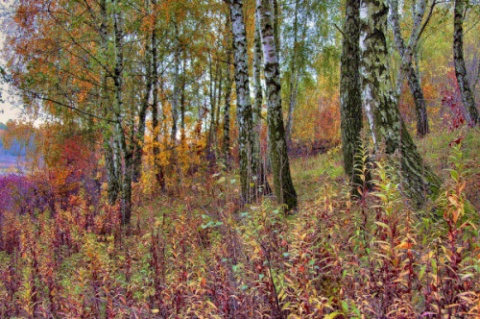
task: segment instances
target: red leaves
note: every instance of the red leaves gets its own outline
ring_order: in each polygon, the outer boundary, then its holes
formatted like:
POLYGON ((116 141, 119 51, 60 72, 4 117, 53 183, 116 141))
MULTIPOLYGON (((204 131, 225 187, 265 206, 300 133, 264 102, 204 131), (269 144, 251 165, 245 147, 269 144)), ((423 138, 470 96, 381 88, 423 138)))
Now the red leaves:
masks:
POLYGON ((461 136, 451 142, 450 141, 449 145, 451 148, 452 146, 461 144, 462 140, 463 142, 464 136, 461 136))

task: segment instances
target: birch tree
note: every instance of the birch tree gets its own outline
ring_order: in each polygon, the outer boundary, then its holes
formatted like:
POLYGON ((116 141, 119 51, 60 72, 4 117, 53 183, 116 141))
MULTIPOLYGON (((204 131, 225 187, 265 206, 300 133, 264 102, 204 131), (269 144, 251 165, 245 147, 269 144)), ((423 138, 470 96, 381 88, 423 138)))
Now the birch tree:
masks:
POLYGON ((229 7, 233 38, 234 63, 237 100, 237 121, 239 129, 239 138, 238 143, 239 147, 240 167, 240 179, 242 195, 242 200, 245 204, 250 202, 254 193, 255 185, 253 176, 256 176, 256 168, 253 160, 254 146, 252 108, 250 98, 247 46, 246 33, 243 10, 243 0, 227 0, 229 7))
POLYGON ((254 74, 253 78, 254 82, 254 97, 255 95, 253 111, 253 124, 255 132, 254 141, 254 148, 253 159, 255 162, 254 166, 258 168, 256 177, 257 185, 257 193, 266 195, 272 193, 266 177, 266 171, 261 150, 260 138, 261 132, 261 126, 263 98, 263 89, 261 81, 262 61, 262 48, 260 30, 258 20, 255 24, 254 49, 254 74))
POLYGON ((284 102, 288 108, 286 120, 286 138, 289 149, 292 145, 292 136, 294 132, 296 108, 305 101, 305 93, 323 71, 330 78, 336 71, 332 70, 333 64, 328 60, 340 53, 331 36, 333 27, 340 19, 339 10, 340 2, 336 0, 326 1, 310 0, 283 2, 282 13, 283 18, 281 31, 282 47, 277 46, 277 50, 283 54, 280 61, 281 68, 286 71, 282 74, 282 90, 285 98, 284 102), (317 59, 319 55, 323 55, 322 59, 317 59))
POLYGON ((360 35, 360 0, 348 0, 346 3, 346 15, 343 27, 343 34, 341 64, 340 94, 341 98, 341 122, 342 144, 344 168, 345 172, 350 178, 353 186, 360 183, 358 176, 355 171, 355 159, 359 156, 355 155, 361 146, 361 133, 363 125, 361 97, 361 89, 359 68, 360 60, 360 49, 359 45, 360 35))
POLYGON ((124 53, 123 44, 124 40, 123 17, 118 1, 113 1, 113 21, 114 27, 113 32, 115 56, 115 65, 113 75, 115 102, 114 114, 116 123, 114 141, 118 146, 122 165, 121 174, 121 221, 124 226, 130 224, 132 203, 132 178, 133 170, 132 163, 133 159, 132 142, 127 147, 126 134, 123 127, 124 123, 123 116, 124 110, 123 101, 124 79, 124 53))
POLYGON ((401 117, 389 77, 388 70, 388 49, 385 35, 387 24, 388 7, 385 0, 363 0, 360 7, 361 29, 360 43, 361 53, 361 64, 360 68, 362 85, 362 102, 369 119, 376 151, 380 152, 380 143, 392 165, 399 165, 402 189, 411 199, 414 205, 418 207, 424 204, 427 195, 437 190, 440 183, 438 178, 424 163, 401 117))
POLYGON ((289 161, 282 112, 281 88, 278 50, 275 41, 275 37, 273 15, 273 5, 271 0, 257 0, 257 18, 260 25, 260 30, 263 52, 265 81, 266 85, 267 101, 268 112, 267 117, 269 144, 269 152, 272 165, 272 169, 275 193, 279 202, 286 206, 287 211, 297 206, 297 195, 291 178, 289 161))
MULTIPOLYGON (((103 130, 104 148, 104 152, 106 168, 108 200, 111 205, 115 204, 120 193, 120 161, 114 142, 113 144, 112 129, 107 128, 103 130)), ((108 31, 107 27, 108 23, 107 2, 106 0, 99 1, 100 22, 98 31, 100 40, 100 56, 103 61, 108 61, 108 31)), ((106 67, 102 66, 100 70, 101 77, 100 98, 100 109, 103 114, 101 116, 107 117, 108 104, 110 100, 108 92, 108 86, 107 82, 110 72, 106 67)))
POLYGON ((454 15, 454 30, 453 47, 455 71, 457 81, 461 94, 463 103, 472 124, 476 126, 479 122, 479 113, 475 103, 475 98, 468 79, 466 65, 464 58, 463 45, 463 23, 466 10, 466 0, 455 0, 454 15))
MULTIPOLYGON (((230 33, 227 33, 227 46, 226 73, 226 82, 225 89, 224 106, 223 129, 223 154, 226 167, 230 168, 231 155, 230 148, 230 117, 231 95, 233 82, 231 68, 231 64, 233 44, 231 38, 230 33)), ((231 23, 227 22, 226 27, 230 29, 231 23)), ((230 21, 228 17, 226 21, 230 21)))
POLYGON ((301 2, 296 0, 294 9, 293 32, 293 44, 292 55, 290 58, 290 71, 288 99, 288 113, 286 127, 286 138, 288 146, 291 147, 291 141, 293 125, 293 116, 297 100, 298 90, 301 72, 303 71, 304 62, 302 58, 304 53, 301 53, 300 43, 304 44, 308 27, 307 13, 308 9, 309 1, 306 1, 305 8, 305 12, 303 12, 303 21, 299 21, 300 9, 301 2), (299 29, 301 29, 301 33, 299 36, 299 29))
POLYGON ((391 19, 396 47, 401 57, 401 64, 397 79, 396 90, 397 100, 399 100, 404 78, 406 77, 410 91, 414 99, 417 122, 417 136, 422 137, 429 133, 429 128, 427 111, 425 98, 421 87, 419 75, 416 68, 413 65, 413 57, 416 51, 421 34, 430 19, 437 0, 433 1, 430 8, 430 12, 424 24, 422 25, 426 10, 427 4, 427 0, 419 0, 415 1, 414 8, 413 27, 407 44, 402 35, 401 31, 399 13, 399 5, 398 0, 390 0, 391 15, 391 19))
POLYGON ((152 53, 157 49, 152 47, 156 44, 154 40, 155 36, 154 35, 155 31, 151 30, 151 36, 147 31, 145 43, 145 90, 143 93, 143 97, 139 114, 139 122, 137 136, 135 140, 133 159, 133 181, 137 182, 139 180, 141 173, 142 158, 143 149, 142 149, 144 141, 146 124, 146 115, 149 108, 150 101, 150 97, 152 93, 153 85, 153 60, 152 53))

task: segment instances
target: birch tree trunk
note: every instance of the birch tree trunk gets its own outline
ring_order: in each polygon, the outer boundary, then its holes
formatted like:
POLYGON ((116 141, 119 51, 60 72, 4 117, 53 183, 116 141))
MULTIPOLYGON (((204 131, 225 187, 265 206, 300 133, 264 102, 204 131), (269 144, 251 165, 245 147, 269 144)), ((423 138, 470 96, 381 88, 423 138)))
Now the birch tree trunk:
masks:
POLYGON ((275 43, 277 50, 280 50, 281 46, 280 37, 280 22, 279 24, 280 10, 278 0, 270 0, 270 2, 273 7, 272 14, 273 12, 273 28, 275 43))
POLYGON ((120 156, 122 165, 121 172, 121 221, 122 225, 126 225, 130 224, 132 203, 131 204, 132 186, 132 176, 133 172, 132 167, 133 154, 131 149, 127 146, 125 133, 122 126, 123 122, 123 85, 123 70, 124 66, 123 43, 123 20, 118 6, 118 2, 114 1, 114 11, 113 16, 114 20, 115 62, 115 67, 113 77, 114 84, 115 104, 116 127, 115 132, 115 139, 118 146, 120 156))
MULTIPOLYGON (((136 138, 131 139, 135 141, 133 159, 133 181, 137 182, 140 178, 141 174, 143 151, 143 147, 145 134, 146 124, 146 114, 149 107, 150 98, 152 91, 152 51, 151 44, 153 47, 153 43, 150 43, 154 35, 150 36, 147 36, 145 48, 146 55, 145 58, 145 68, 146 72, 145 77, 145 90, 139 114, 139 123, 136 138)), ((136 131, 132 130, 132 135, 136 131)))
POLYGON ((253 155, 254 149, 252 114, 252 108, 250 98, 249 78, 246 33, 243 12, 243 0, 229 0, 230 15, 232 27, 234 57, 236 90, 237 96, 237 120, 239 128, 239 146, 240 168, 240 178, 243 203, 249 203, 253 199, 255 186, 253 176, 256 176, 256 167, 254 167, 253 155))
POLYGON ((225 95, 224 115, 223 122, 223 154, 226 167, 228 170, 230 167, 231 156, 230 151, 230 113, 231 95, 233 80, 232 81, 231 62, 231 50, 233 49, 231 39, 228 39, 227 60, 225 95))
POLYGON ((186 137, 185 115, 186 107, 186 75, 185 77, 186 72, 187 58, 186 50, 183 50, 182 63, 181 89, 180 100, 180 139, 182 143, 185 141, 186 137))
POLYGON ((172 122, 171 133, 172 151, 173 162, 176 162, 176 152, 178 124, 179 102, 180 90, 181 86, 180 75, 180 49, 180 40, 179 35, 178 26, 176 22, 174 22, 174 31, 175 39, 174 58, 173 63, 174 63, 173 86, 174 84, 171 106, 172 122))
POLYGON ((471 89, 467 74, 466 64, 465 64, 463 48, 463 26, 464 16, 466 11, 465 0, 455 0, 454 17, 454 35, 453 46, 455 70, 457 81, 461 94, 463 103, 472 124, 476 126, 479 122, 479 113, 476 107, 474 95, 471 89))
POLYGON ((287 210, 294 209, 297 205, 297 197, 291 177, 290 170, 282 111, 281 90, 279 59, 274 33, 273 10, 271 0, 257 0, 257 15, 260 27, 263 50, 265 79, 267 91, 267 101, 268 113, 267 117, 269 141, 269 151, 272 164, 275 191, 278 201, 285 206, 287 210))
POLYGON ((480 79, 480 59, 479 57, 477 72, 474 83, 472 89, 472 91, 475 91, 475 89, 480 79))
MULTIPOLYGON (((108 200, 110 205, 114 205, 116 202, 120 193, 120 178, 119 163, 114 153, 115 147, 112 147, 112 129, 106 128, 103 133, 105 156, 105 162, 107 173, 107 186, 108 200)), ((102 59, 106 60, 108 58, 107 54, 108 46, 108 34, 107 25, 108 21, 107 6, 106 0, 101 0, 99 4, 100 6, 100 17, 101 21, 99 27, 100 43, 102 59)), ((102 69, 102 80, 100 98, 100 108, 103 112, 103 116, 107 119, 107 110, 110 99, 108 92, 107 79, 107 70, 102 69)))
POLYGON ((298 13, 299 1, 295 1, 295 9, 293 25, 294 40, 293 41, 293 53, 291 59, 290 70, 289 93, 289 98, 288 100, 289 104, 287 121, 286 128, 286 134, 287 146, 290 148, 292 141, 291 139, 293 122, 293 115, 295 107, 297 95, 298 83, 297 63, 298 47, 298 13))
POLYGON ((209 125, 206 144, 206 158, 212 166, 214 162, 214 152, 213 148, 215 127, 215 118, 217 107, 217 91, 219 79, 219 69, 217 60, 214 66, 214 61, 213 52, 210 52, 209 57, 209 78, 210 76, 209 92, 210 112, 209 125))
MULTIPOLYGON (((157 19, 154 19, 154 24, 151 36, 151 46, 152 69, 151 73, 152 81, 152 123, 153 145, 154 166, 154 170, 157 182, 162 190, 165 190, 165 182, 164 178, 163 169, 160 164, 159 157, 160 152, 159 143, 160 126, 159 128, 159 101, 158 97, 159 85, 159 80, 158 69, 159 65, 158 61, 157 36, 158 28, 156 23, 157 19)), ((156 12, 157 0, 152 0, 153 11, 156 12)))
POLYGON ((261 150, 261 142, 260 138, 262 125, 261 120, 261 115, 263 100, 263 90, 261 81, 262 59, 262 48, 260 31, 258 21, 255 24, 254 51, 254 96, 255 96, 253 112, 253 124, 255 132, 254 139, 254 150, 253 157, 255 162, 254 167, 258 167, 256 179, 256 192, 260 195, 268 195, 272 193, 270 186, 266 177, 266 172, 261 150))
POLYGON ((440 183, 439 179, 424 163, 401 117, 388 74, 388 49, 385 35, 387 24, 388 7, 385 0, 363 0, 360 7, 361 27, 361 48, 362 52, 361 67, 362 95, 364 107, 369 108, 373 115, 373 125, 374 133, 377 139, 377 151, 380 143, 384 144, 385 152, 393 165, 399 162, 401 183, 404 193, 410 197, 414 205, 418 207, 424 204, 427 195, 437 190, 440 183))
POLYGON ((360 48, 359 44, 360 36, 360 0, 347 0, 346 5, 346 16, 343 28, 343 35, 341 61, 340 95, 341 99, 341 122, 342 144, 344 168, 345 172, 350 178, 352 189, 352 194, 356 194, 357 185, 361 185, 362 181, 354 169, 360 165, 362 161, 356 164, 359 159, 357 153, 362 146, 361 135, 363 124, 360 75, 359 69, 360 63, 360 48))
MULTIPOLYGON (((156 179, 162 191, 166 191, 165 171, 160 162, 159 156, 160 152, 160 130, 159 115, 160 104, 162 104, 162 122, 165 123, 165 119, 163 103, 164 102, 160 103, 158 95, 160 89, 163 96, 164 91, 163 84, 163 79, 161 82, 158 73, 158 67, 160 66, 158 62, 156 45, 157 41, 156 29, 153 33, 154 37, 151 42, 156 44, 152 46, 153 71, 152 72, 153 81, 152 104, 152 125, 153 143, 154 167, 156 179)), ((163 130, 164 132, 167 130, 163 130)))
POLYGON ((217 99, 216 105, 217 105, 215 117, 214 130, 214 144, 215 156, 216 158, 220 158, 220 156, 219 151, 220 153, 218 142, 219 142, 218 135, 220 119, 221 109, 222 96, 224 81, 223 71, 223 67, 222 66, 223 62, 219 62, 219 84, 217 89, 218 91, 216 95, 217 99))
POLYGON ((417 121, 417 136, 422 137, 429 133, 429 128, 427 111, 425 98, 421 86, 418 72, 414 67, 412 62, 414 53, 418 42, 418 37, 420 36, 421 24, 425 14, 426 4, 426 0, 417 0, 414 12, 414 22, 410 38, 408 45, 406 45, 401 33, 398 10, 398 0, 391 0, 391 18, 396 47, 402 59, 402 64, 397 79, 397 101, 399 100, 402 88, 404 76, 406 76, 410 91, 414 99, 417 121))

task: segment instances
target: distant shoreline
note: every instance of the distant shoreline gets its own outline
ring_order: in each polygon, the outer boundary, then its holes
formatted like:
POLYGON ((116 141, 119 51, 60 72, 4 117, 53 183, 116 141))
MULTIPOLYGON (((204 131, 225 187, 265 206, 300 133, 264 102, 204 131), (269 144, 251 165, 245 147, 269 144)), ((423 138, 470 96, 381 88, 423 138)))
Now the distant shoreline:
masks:
POLYGON ((25 162, 25 157, 21 156, 5 155, 0 155, 0 175, 7 175, 11 173, 16 174, 17 174, 23 171, 24 166, 25 162))

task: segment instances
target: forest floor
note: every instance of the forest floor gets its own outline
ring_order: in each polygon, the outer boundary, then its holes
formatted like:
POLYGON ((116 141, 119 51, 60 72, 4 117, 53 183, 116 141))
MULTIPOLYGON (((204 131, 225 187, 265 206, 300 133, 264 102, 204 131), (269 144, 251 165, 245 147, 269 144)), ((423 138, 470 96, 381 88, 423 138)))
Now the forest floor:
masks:
POLYGON ((379 163, 375 173, 377 184, 374 192, 365 192, 359 201, 351 201, 343 172, 340 148, 336 147, 323 154, 292 160, 292 173, 301 204, 294 214, 285 216, 271 198, 242 208, 238 203, 238 178, 230 174, 198 175, 179 189, 175 197, 163 195, 144 197, 137 189, 136 208, 129 232, 121 231, 113 221, 114 209, 106 209, 94 217, 82 197, 72 198, 74 209, 51 215, 39 212, 32 218, 25 216, 5 216, 11 225, 5 237, 17 246, 11 251, 0 251, 0 317, 51 318, 419 318, 478 318, 480 314, 480 236, 478 228, 480 217, 480 132, 476 129, 431 134, 417 143, 423 156, 445 182, 440 194, 420 211, 414 211, 401 193, 391 171, 379 163))

